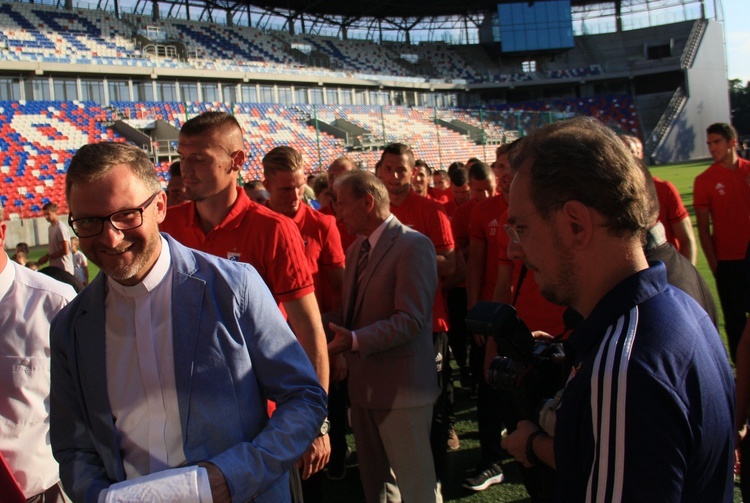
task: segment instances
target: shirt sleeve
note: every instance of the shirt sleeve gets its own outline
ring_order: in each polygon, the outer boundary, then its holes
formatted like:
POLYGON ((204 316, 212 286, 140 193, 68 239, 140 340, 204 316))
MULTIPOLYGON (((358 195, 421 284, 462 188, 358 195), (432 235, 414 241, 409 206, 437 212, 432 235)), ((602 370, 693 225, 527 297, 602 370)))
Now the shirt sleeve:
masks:
POLYGON ((706 186, 707 181, 704 174, 700 175, 695 179, 693 193, 693 204, 694 208, 706 209, 710 209, 710 195, 706 186))
POLYGON ((671 182, 665 181, 665 185, 669 189, 666 194, 667 204, 667 218, 670 223, 678 222, 689 216, 688 213, 676 188, 671 182))
POLYGON ((313 280, 307 264, 307 260, 304 251, 304 245, 299 231, 290 218, 280 218, 273 222, 273 229, 258 230, 258 232, 272 232, 274 237, 266 242, 266 252, 265 257, 266 269, 264 278, 277 301, 282 303, 298 299, 314 292, 313 280))
POLYGON ((324 224, 324 230, 322 238, 320 261, 323 266, 327 268, 332 269, 343 267, 345 263, 345 257, 341 241, 341 237, 334 218, 330 217, 322 220, 324 224))

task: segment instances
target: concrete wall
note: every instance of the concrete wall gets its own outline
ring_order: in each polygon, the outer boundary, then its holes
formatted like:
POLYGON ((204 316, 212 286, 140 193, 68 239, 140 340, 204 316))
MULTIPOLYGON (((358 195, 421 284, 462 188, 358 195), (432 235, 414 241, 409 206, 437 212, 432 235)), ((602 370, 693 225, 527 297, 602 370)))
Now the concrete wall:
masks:
MULTIPOLYGON (((11 257, 15 250, 16 243, 25 242, 31 247, 46 245, 48 244, 48 233, 49 223, 42 217, 38 218, 21 220, 9 220, 5 222, 7 227, 4 246, 11 257)), ((59 219, 67 225, 67 215, 59 215, 59 219)), ((73 235, 71 230, 71 237, 73 235)))
POLYGON ((710 157, 706 144, 705 131, 708 126, 716 122, 730 123, 730 106, 726 57, 725 53, 723 24, 714 20, 710 20, 699 47, 692 67, 686 70, 686 90, 688 98, 684 108, 675 120, 671 130, 661 147, 657 151, 654 156, 657 162, 680 162, 710 157))

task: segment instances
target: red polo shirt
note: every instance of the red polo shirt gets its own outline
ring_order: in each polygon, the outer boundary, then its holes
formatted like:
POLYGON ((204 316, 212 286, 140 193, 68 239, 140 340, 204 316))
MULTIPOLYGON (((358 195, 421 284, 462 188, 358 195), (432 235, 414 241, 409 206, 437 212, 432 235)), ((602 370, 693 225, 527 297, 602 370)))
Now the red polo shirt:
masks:
POLYGON ((251 201, 242 188, 237 187, 237 199, 222 222, 208 233, 204 233, 199 222, 194 201, 168 208, 166 220, 158 227, 184 245, 219 257, 251 264, 256 269, 279 303, 298 299, 314 291, 312 276, 308 268, 302 239, 298 230, 291 220, 251 201))
POLYGON ((313 209, 302 203, 296 214, 292 219, 299 230, 302 237, 309 270, 312 276, 315 287, 315 293, 321 312, 333 311, 341 306, 341 292, 334 292, 326 274, 326 270, 343 268, 345 264, 345 257, 342 247, 340 235, 336 225, 336 219, 313 209))
MULTIPOLYGON (((401 223, 427 236, 432 242, 437 252, 453 250, 455 246, 450 223, 441 205, 431 200, 418 195, 411 188, 409 194, 399 206, 390 205, 391 211, 401 223)), ((439 283, 433 310, 433 332, 448 331, 448 320, 446 308, 441 293, 441 286, 439 283)), ((419 257, 414 257, 414 260, 419 260, 419 257)))

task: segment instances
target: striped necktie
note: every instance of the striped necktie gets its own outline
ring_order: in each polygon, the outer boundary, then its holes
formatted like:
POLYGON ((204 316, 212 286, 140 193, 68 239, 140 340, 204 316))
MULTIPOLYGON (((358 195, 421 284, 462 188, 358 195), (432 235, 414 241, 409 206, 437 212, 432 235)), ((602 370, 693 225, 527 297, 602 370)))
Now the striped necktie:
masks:
POLYGON ((369 239, 365 239, 363 242, 359 253, 357 265, 357 284, 356 282, 357 289, 359 289, 363 279, 367 265, 369 257, 370 245, 369 239))

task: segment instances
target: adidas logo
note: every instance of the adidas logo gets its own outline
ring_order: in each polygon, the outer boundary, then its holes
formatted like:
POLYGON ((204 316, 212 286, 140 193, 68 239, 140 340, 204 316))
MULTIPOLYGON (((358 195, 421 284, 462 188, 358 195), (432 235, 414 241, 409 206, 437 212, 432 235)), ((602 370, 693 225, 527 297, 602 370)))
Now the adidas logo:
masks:
POLYGON ((715 187, 715 190, 719 191, 724 189, 726 187, 720 182, 718 182, 715 187))
POLYGON ((491 227, 497 227, 499 225, 497 219, 493 219, 493 220, 489 222, 488 226, 491 227))

